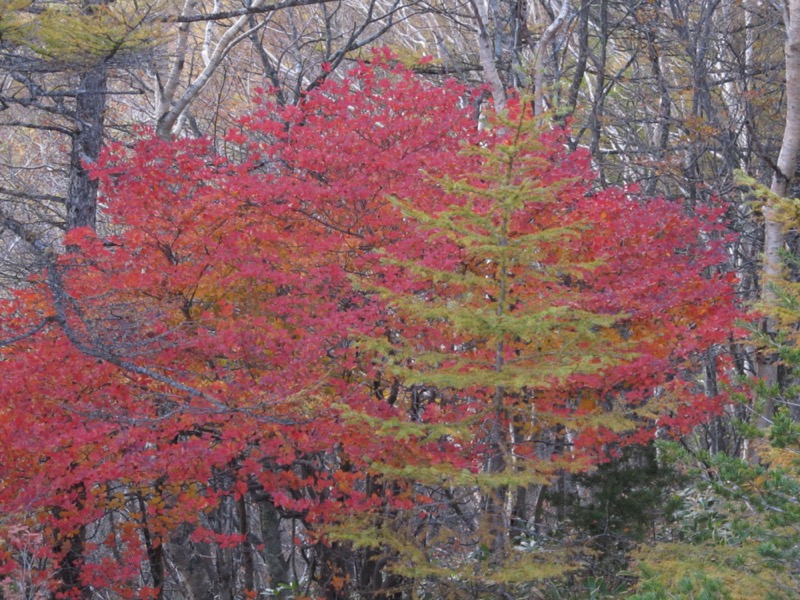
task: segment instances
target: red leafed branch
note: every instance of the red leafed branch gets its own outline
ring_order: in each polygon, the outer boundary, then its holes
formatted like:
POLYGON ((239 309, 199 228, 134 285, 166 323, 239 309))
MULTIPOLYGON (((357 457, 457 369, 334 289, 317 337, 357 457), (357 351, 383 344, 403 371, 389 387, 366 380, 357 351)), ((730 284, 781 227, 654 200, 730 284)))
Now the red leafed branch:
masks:
MULTIPOLYGON (((700 407, 690 374, 697 355, 728 338, 737 312, 728 280, 716 271, 726 242, 719 212, 690 217, 674 204, 618 190, 593 191, 588 156, 566 151, 561 131, 533 131, 524 114, 503 125, 480 130, 464 108, 469 91, 453 83, 435 86, 386 61, 355 68, 343 82, 327 81, 293 107, 273 105, 267 96, 228 138, 241 162, 219 156, 206 141, 142 139, 135 148, 109 147, 97 168, 114 234, 101 239, 91 231, 73 230, 64 256, 49 255, 41 274, 2 307, 0 446, 0 508, 10 532, 35 531, 44 586, 86 527, 109 533, 83 546, 76 566, 83 584, 131 595, 158 594, 171 544, 241 547, 255 553, 244 508, 238 515, 245 530, 220 527, 215 516, 246 499, 279 519, 296 522, 303 531, 286 543, 316 560, 307 578, 331 596, 356 582, 343 575, 340 547, 324 537, 327 526, 383 516, 399 527, 406 515, 428 506, 412 525, 419 528, 445 512, 467 539, 479 535, 473 491, 477 475, 500 450, 517 460, 539 460, 549 447, 544 478, 573 462, 575 471, 588 467, 616 444, 646 441, 659 423, 682 428, 716 409, 718 398, 700 407), (513 318, 536 314, 553 321, 539 335, 513 329, 513 318), (506 181, 496 178, 496 157, 519 156, 506 181), (519 436, 503 440, 487 435, 500 419, 519 436), (460 318, 467 310, 479 315, 489 306, 496 318, 483 324, 460 318), (525 364, 517 388, 500 377, 525 364), (526 192, 504 212, 496 208, 521 189, 526 192), (611 425, 611 415, 623 414, 631 426, 611 425), (504 271, 492 251, 509 259, 504 271), (496 250, 515 244, 517 255, 496 250), (443 374, 456 368, 461 381, 443 374), (547 380, 543 365, 558 374, 547 380)), ((9 573, 21 555, 10 545, 1 549, 9 573)))

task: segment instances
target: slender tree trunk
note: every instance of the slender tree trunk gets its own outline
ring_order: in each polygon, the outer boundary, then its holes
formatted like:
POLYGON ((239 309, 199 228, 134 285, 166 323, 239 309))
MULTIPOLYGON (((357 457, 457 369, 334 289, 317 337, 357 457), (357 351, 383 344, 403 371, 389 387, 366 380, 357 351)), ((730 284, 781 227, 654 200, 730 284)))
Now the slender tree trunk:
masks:
POLYGON ((545 62, 544 58, 548 47, 562 27, 566 24, 567 18, 569 15, 569 0, 561 0, 558 12, 555 18, 544 31, 536 46, 532 49, 534 56, 532 67, 533 95, 533 101, 534 111, 537 116, 541 115, 546 110, 545 98, 544 94, 545 80, 544 68, 545 62))
MULTIPOLYGON (((670 137, 671 100, 668 82, 663 69, 661 54, 657 42, 656 35, 653 29, 649 27, 644 27, 647 43, 652 75, 657 84, 659 93, 659 103, 658 120, 655 128, 652 145, 653 149, 653 160, 656 165, 662 165, 666 155, 670 137)), ((649 178, 645 188, 647 195, 655 195, 658 182, 657 172, 653 172, 649 178)))
POLYGON ((590 120, 591 137, 590 150, 598 165, 598 178, 601 186, 605 186, 605 181, 603 167, 603 162, 600 158, 600 144, 603 126, 603 118, 606 88, 605 76, 607 68, 608 20, 608 0, 600 0, 598 32, 598 47, 596 51, 595 67, 596 71, 593 102, 590 120))
POLYGON ((505 112, 507 99, 505 85, 501 78, 495 59, 495 54, 489 29, 489 23, 487 7, 479 0, 469 0, 471 5, 478 31, 478 42, 479 56, 483 72, 484 81, 491 86, 495 111, 500 112, 505 112))
POLYGON ((243 591, 246 595, 255 591, 255 548, 253 547, 252 534, 250 530, 250 520, 248 514, 248 507, 244 495, 238 500, 239 532, 246 538, 243 544, 242 553, 243 585, 243 591))
MULTIPOLYGON (((212 76, 232 47, 246 37, 251 15, 243 15, 235 19, 211 50, 209 41, 207 39, 204 59, 205 67, 193 81, 187 85, 180 96, 176 97, 179 79, 185 64, 185 46, 189 28, 181 27, 179 39, 179 51, 165 86, 159 86, 157 103, 158 109, 156 132, 161 139, 168 140, 173 136, 175 126, 190 104, 210 80, 212 76)), ((181 15, 190 15, 196 6, 195 0, 187 0, 181 15)), ((247 7, 255 10, 264 4, 264 0, 252 0, 247 7)))
POLYGON ((136 495, 142 521, 141 534, 144 542, 153 586, 157 591, 157 600, 162 600, 164 596, 165 569, 162 540, 153 536, 147 522, 147 507, 143 495, 138 491, 136 495))
MULTIPOLYGON (((775 203, 778 198, 785 197, 796 171, 798 156, 800 152, 800 0, 786 0, 784 6, 784 19, 786 31, 785 50, 785 69, 787 106, 782 143, 771 188, 775 198, 771 199, 764 208, 765 227, 764 256, 762 276, 762 302, 768 306, 777 302, 777 297, 772 285, 781 275, 781 259, 780 254, 784 246, 784 237, 783 226, 778 219, 775 203)), ((758 375, 768 383, 773 385, 778 383, 778 365, 775 357, 765 353, 759 356, 758 375)), ((774 412, 774 399, 768 398, 759 419, 758 427, 765 428, 771 423, 774 412)), ((766 334, 773 335, 775 328, 774 322, 768 319, 765 323, 766 334)))
MULTIPOLYGON (((237 596, 237 579, 238 567, 233 548, 226 545, 214 544, 215 555, 216 577, 218 589, 217 600, 234 600, 237 596)), ((238 521, 236 511, 236 506, 232 497, 228 497, 221 500, 220 504, 211 516, 217 530, 223 533, 233 533, 238 530, 238 521)))
MULTIPOLYGON (((582 0, 578 14, 577 37, 578 41, 577 56, 575 62, 574 72, 567 97, 567 107, 570 114, 574 113, 578 103, 579 94, 584 82, 584 78, 586 71, 589 53, 589 32, 590 10, 593 0, 582 0)), ((571 146, 573 151, 577 145, 577 142, 571 146)))
MULTIPOLYGON (((489 564, 495 568, 499 568, 505 560, 510 543, 509 539, 510 525, 506 507, 509 490, 507 485, 497 485, 493 481, 490 488, 486 493, 483 504, 481 529, 486 537, 484 545, 489 553, 489 564)), ((484 461, 484 472, 491 474, 501 474, 508 468, 507 458, 509 445, 508 434, 505 424, 508 416, 505 406, 506 391, 503 386, 497 386, 494 393, 493 410, 493 419, 490 426, 487 446, 489 454, 484 461)), ((509 215, 506 211, 501 220, 498 245, 503 248, 498 263, 498 296, 496 302, 496 315, 501 318, 507 313, 506 304, 508 300, 508 283, 509 261, 506 249, 508 245, 509 215)), ((505 369, 505 347, 503 339, 499 339, 495 348, 495 372, 500 373, 505 369)), ((502 598, 506 592, 504 581, 492 587, 496 597, 502 598)), ((511 165, 508 165, 506 183, 511 181, 511 165)))

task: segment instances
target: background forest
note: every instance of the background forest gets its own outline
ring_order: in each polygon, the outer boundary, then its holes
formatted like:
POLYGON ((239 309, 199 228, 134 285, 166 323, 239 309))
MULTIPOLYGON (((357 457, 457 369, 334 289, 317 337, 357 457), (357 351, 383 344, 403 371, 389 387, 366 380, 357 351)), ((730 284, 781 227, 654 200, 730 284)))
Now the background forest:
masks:
POLYGON ((795 173, 800 151, 800 0, 486 0, 82 1, 0 0, 0 594, 2 598, 327 599, 797 598, 800 594, 800 404, 798 392, 800 301, 800 210, 795 173))

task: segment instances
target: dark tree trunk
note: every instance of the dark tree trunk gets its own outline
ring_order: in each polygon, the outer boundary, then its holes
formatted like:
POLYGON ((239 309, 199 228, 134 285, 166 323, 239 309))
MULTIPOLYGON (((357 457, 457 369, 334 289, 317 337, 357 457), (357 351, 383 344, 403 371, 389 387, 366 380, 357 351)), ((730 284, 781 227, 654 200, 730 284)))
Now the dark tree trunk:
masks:
POLYGON ((97 160, 103 143, 104 135, 104 116, 108 91, 107 70, 104 63, 100 63, 84 71, 80 76, 78 91, 76 98, 76 132, 73 137, 70 159, 70 176, 66 203, 67 209, 67 219, 66 226, 68 230, 80 227, 96 227, 96 219, 98 182, 91 179, 86 167, 97 160))
MULTIPOLYGON (((89 600, 92 596, 91 588, 83 583, 81 575, 83 563, 84 544, 86 533, 85 526, 80 526, 77 530, 62 536, 56 533, 58 541, 54 547, 55 554, 63 554, 59 562, 59 568, 57 574, 59 582, 54 591, 54 599, 63 597, 84 600, 89 600)), ((79 484, 73 488, 77 493, 77 505, 78 511, 84 507, 86 495, 84 484, 79 484)))
POLYGON ((289 564, 284 557, 280 529, 281 518, 276 508, 269 499, 264 499, 259 503, 260 515, 260 524, 263 547, 262 555, 265 562, 270 588, 282 590, 274 597, 281 598, 287 598, 289 593, 288 587, 290 582, 289 564))

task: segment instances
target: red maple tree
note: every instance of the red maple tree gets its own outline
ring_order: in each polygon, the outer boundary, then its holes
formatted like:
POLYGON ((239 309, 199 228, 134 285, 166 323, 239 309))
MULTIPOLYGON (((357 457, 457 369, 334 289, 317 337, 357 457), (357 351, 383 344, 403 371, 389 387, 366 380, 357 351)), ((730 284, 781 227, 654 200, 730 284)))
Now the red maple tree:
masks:
MULTIPOLYGON (((440 488, 443 480, 480 487, 479 472, 490 472, 498 449, 535 464, 538 475, 587 468, 623 444, 650 440, 656 424, 683 430, 719 408, 722 400, 695 393, 688 375, 699 352, 728 338, 736 311, 729 282, 713 270, 723 260, 721 212, 689 216, 677 205, 619 190, 593 191, 588 154, 566 151, 560 129, 534 130, 522 106, 505 121, 480 129, 473 118, 466 88, 426 83, 384 57, 310 93, 296 106, 277 107, 265 92, 261 105, 227 137, 224 155, 205 140, 143 140, 133 149, 110 147, 95 171, 103 186, 108 226, 103 232, 70 231, 62 255, 39 249, 42 271, 0 305, 4 334, 0 416, 0 508, 10 541, 2 547, 5 572, 30 586, 86 598, 91 589, 113 590, 124 597, 164 596, 172 567, 189 548, 215 548, 217 568, 232 547, 239 552, 238 590, 254 592, 258 579, 252 507, 301 527, 290 540, 277 526, 271 531, 307 558, 309 592, 332 598, 396 588, 408 580, 390 561, 403 555, 372 529, 373 546, 347 532, 347 522, 376 524, 377 515, 437 528, 456 506, 440 488), (507 321, 520 315, 555 315, 541 337, 456 322, 459 315, 488 309, 507 321), (484 239, 499 227, 502 212, 507 240, 523 240, 514 261, 502 269, 484 239), (537 376, 516 386, 499 378, 497 364, 522 364, 514 377, 537 376), (497 179, 498 160, 514 155, 517 161, 509 177, 497 179), (492 441, 484 434, 493 424, 520 437, 492 441), (19 549, 20 531, 34 532, 36 551, 19 549), (553 439, 548 456, 532 440, 547 430, 553 439), (356 559, 379 575, 359 579, 353 570, 356 559), (533 430, 523 420, 532 405, 543 425, 533 430), (502 420, 490 409, 500 388, 502 420), (526 193, 498 213, 498 207, 521 189, 526 193), (498 301, 502 280, 516 286, 498 301), (326 526, 340 524, 338 542, 326 526)), ((289 584, 279 564, 270 573, 274 583, 289 584)), ((425 560, 435 563, 433 543, 425 560)))

